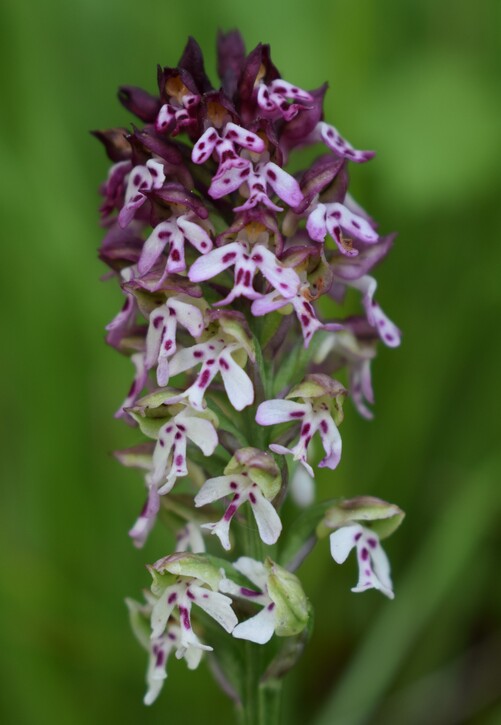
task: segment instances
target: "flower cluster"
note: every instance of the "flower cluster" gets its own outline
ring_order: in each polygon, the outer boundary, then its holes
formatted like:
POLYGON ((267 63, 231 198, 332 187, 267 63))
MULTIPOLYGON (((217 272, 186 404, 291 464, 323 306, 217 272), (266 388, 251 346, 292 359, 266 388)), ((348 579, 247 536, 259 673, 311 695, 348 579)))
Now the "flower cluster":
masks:
MULTIPOLYGON (((95 132, 112 162, 102 193, 101 217, 106 231, 99 255, 119 281, 124 299, 122 308, 107 327, 107 342, 130 359, 134 369, 133 382, 117 414, 149 439, 116 454, 121 463, 142 470, 147 500, 129 535, 141 548, 158 519, 165 521, 176 534, 176 551, 150 567, 154 583, 143 604, 128 602, 135 631, 150 655, 146 703, 153 703, 165 678, 167 657, 172 652, 196 668, 204 651, 213 651, 195 631, 191 622, 212 641, 207 617, 237 638, 264 644, 273 636, 298 636, 307 626, 310 608, 297 577, 268 557, 255 558, 255 551, 276 546, 284 528, 279 512, 287 493, 288 469, 299 482, 297 463, 305 469, 302 480, 313 481, 316 467, 336 468, 341 460, 343 401, 349 395, 360 415, 372 418, 373 396, 370 367, 379 340, 391 348, 400 344, 400 333, 375 300, 376 282, 371 271, 391 249, 394 235, 381 236, 376 223, 349 194, 348 164, 367 162, 374 152, 357 150, 323 119, 324 86, 306 91, 283 79, 271 60, 269 46, 259 44, 248 56, 239 33, 231 32, 218 37, 218 67, 222 86, 215 89, 205 72, 201 48, 190 38, 177 67, 159 68, 157 94, 134 87, 121 87, 118 98, 142 125, 95 132), (285 167, 294 150, 321 143, 321 155, 308 167, 292 175, 285 167), (223 570, 206 548, 203 534, 214 534, 226 552, 235 547, 242 555, 223 570), (343 315, 343 299, 350 288, 359 312, 343 315), (325 452, 318 462, 318 441, 325 452)), ((351 518, 335 518, 335 508, 324 507, 318 535, 329 531, 333 559, 341 563, 355 546, 360 567, 360 581, 354 592, 373 587, 392 597, 389 567, 375 531, 360 522, 366 520, 354 504, 351 518)))

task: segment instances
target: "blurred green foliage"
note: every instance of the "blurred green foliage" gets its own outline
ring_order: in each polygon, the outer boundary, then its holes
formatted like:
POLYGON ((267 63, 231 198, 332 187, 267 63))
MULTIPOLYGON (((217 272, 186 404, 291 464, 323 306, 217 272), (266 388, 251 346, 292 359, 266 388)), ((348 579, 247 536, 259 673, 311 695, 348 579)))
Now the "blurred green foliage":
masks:
POLYGON ((397 600, 389 603, 376 593, 351 595, 356 568, 335 566, 326 546, 317 548, 300 573, 316 611, 316 627, 310 647, 286 687, 285 723, 360 723, 496 723, 501 722, 499 669, 501 589, 499 585, 499 442, 500 188, 499 2, 368 1, 254 2, 175 3, 171 1, 85 0, 22 3, 4 0, 1 8, 2 130, 0 134, 4 238, 1 288, 3 292, 3 522, 0 529, 1 595, 1 721, 9 725, 200 722, 207 711, 220 724, 232 722, 232 707, 215 688, 205 665, 193 674, 172 660, 165 692, 152 709, 142 707, 145 656, 130 634, 123 599, 149 583, 143 564, 167 552, 171 542, 159 531, 141 553, 133 549, 126 534, 144 494, 136 474, 121 469, 108 454, 135 437, 111 416, 129 385, 130 365, 103 344, 103 328, 122 303, 116 285, 98 283, 104 270, 94 254, 99 242, 97 185, 107 172, 107 159, 87 130, 131 123, 114 92, 123 83, 155 88, 155 64, 175 65, 188 34, 194 35, 206 51, 209 70, 214 71, 214 38, 217 28, 240 27, 250 50, 259 40, 272 44, 274 60, 286 78, 308 89, 328 79, 327 116, 356 146, 378 149, 376 160, 353 171, 354 196, 381 222, 381 230, 400 232, 395 248, 378 273, 382 306, 404 331, 404 343, 398 351, 381 350, 375 366, 376 420, 367 424, 347 404, 342 465, 321 479, 320 496, 370 493, 395 502, 407 511, 407 519, 386 547, 393 564, 397 600))

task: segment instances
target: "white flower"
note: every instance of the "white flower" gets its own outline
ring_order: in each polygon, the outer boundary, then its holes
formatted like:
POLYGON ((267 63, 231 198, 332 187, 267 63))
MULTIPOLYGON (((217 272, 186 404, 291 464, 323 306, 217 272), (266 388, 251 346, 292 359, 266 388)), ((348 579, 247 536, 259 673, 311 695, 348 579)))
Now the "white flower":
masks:
POLYGON ((279 454, 292 454, 294 459, 301 462, 311 476, 313 476, 313 470, 307 459, 308 447, 315 433, 319 432, 326 454, 318 466, 335 469, 341 459, 342 442, 336 423, 333 418, 332 401, 335 401, 338 415, 340 410, 338 401, 346 392, 340 384, 324 375, 308 375, 303 383, 292 390, 287 397, 301 398, 303 402, 277 399, 264 402, 258 408, 255 421, 264 426, 296 421, 301 423, 298 443, 291 448, 278 444, 270 444, 270 449, 279 454))

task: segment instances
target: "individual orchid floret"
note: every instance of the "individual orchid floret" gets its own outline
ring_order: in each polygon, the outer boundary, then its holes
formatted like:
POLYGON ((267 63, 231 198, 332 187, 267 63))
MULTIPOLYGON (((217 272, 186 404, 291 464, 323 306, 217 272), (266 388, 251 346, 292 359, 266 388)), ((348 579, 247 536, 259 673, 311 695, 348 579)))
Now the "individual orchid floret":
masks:
POLYGON ((227 395, 233 407, 239 411, 252 404, 254 397, 254 390, 252 382, 244 369, 248 356, 254 361, 254 349, 252 341, 244 328, 238 313, 221 313, 215 325, 208 331, 206 340, 191 347, 179 350, 170 361, 170 372, 172 376, 192 369, 201 364, 200 370, 193 384, 180 394, 166 401, 171 404, 186 399, 195 410, 204 410, 204 398, 207 388, 219 372, 227 395))
POLYGON ((234 286, 228 295, 215 305, 220 306, 229 304, 235 299, 242 296, 252 300, 259 299, 263 295, 256 291, 253 286, 254 276, 258 270, 272 286, 276 290, 286 299, 292 298, 296 293, 300 284, 300 279, 293 269, 282 264, 271 251, 261 244, 257 244, 252 247, 246 240, 241 239, 214 250, 196 260, 189 270, 189 279, 193 282, 199 282, 211 279, 230 267, 234 265, 234 286))
POLYGON ((106 181, 102 185, 100 191, 104 199, 100 209, 101 214, 104 221, 108 220, 114 210, 121 207, 122 202, 125 189, 125 180, 131 168, 131 162, 127 160, 125 161, 120 161, 112 165, 108 172, 106 181))
POLYGON ((309 346, 315 332, 319 330, 327 330, 331 331, 343 329, 343 325, 339 323, 323 323, 318 320, 316 313, 311 301, 311 293, 309 284, 304 284, 299 288, 294 297, 290 298, 286 298, 277 290, 273 291, 254 301, 251 307, 251 311, 254 316, 263 316, 268 314, 273 311, 280 309, 290 304, 294 310, 301 326, 305 349, 309 346))
POLYGON ((347 256, 355 256, 359 253, 351 244, 351 242, 343 237, 342 230, 346 230, 356 238, 366 243, 376 243, 379 238, 377 233, 365 218, 352 212, 348 207, 338 202, 325 204, 319 203, 309 215, 306 227, 312 241, 323 242, 328 233, 334 239, 340 252, 347 256))
POLYGON ((336 128, 322 121, 317 124, 307 142, 321 141, 337 155, 357 163, 363 163, 373 158, 376 152, 372 151, 367 151, 357 150, 339 134, 336 128))
POLYGON ((203 650, 190 644, 182 649, 181 644, 182 629, 178 620, 172 616, 168 622, 164 634, 158 638, 150 639, 150 620, 152 608, 156 601, 155 597, 149 592, 145 592, 146 604, 142 604, 130 599, 126 599, 132 629, 137 639, 149 655, 149 660, 146 679, 148 689, 144 698, 144 704, 151 705, 157 698, 163 686, 164 681, 167 677, 167 662, 172 652, 182 652, 182 656, 185 660, 189 669, 193 670, 197 668, 203 655, 203 650))
POLYGON ((375 339, 360 339, 349 330, 345 329, 325 336, 319 347, 313 359, 316 364, 322 364, 326 359, 330 361, 334 358, 337 363, 337 367, 347 366, 349 379, 349 392, 354 404, 360 415, 367 419, 373 419, 373 413, 366 404, 374 405, 374 399, 371 374, 371 363, 376 354, 375 339))
POLYGON ((196 605, 228 632, 232 632, 238 621, 231 607, 231 598, 219 592, 222 575, 206 556, 200 554, 178 553, 163 558, 148 568, 153 577, 152 592, 156 599, 151 612, 151 638, 155 640, 163 635, 174 610, 178 611, 180 623, 180 639, 177 656, 182 658, 189 647, 211 651, 212 647, 202 643, 193 630, 191 620, 192 604, 196 605))
POLYGON ((200 411, 192 409, 183 398, 172 405, 172 390, 164 389, 143 397, 129 412, 139 425, 143 433, 156 441, 152 459, 152 466, 147 478, 150 488, 155 487, 160 495, 168 493, 178 478, 188 475, 186 452, 188 440, 200 448, 205 456, 212 455, 218 443, 218 438, 216 430, 217 418, 210 410, 200 411))
POLYGON ((119 214, 118 219, 119 225, 123 228, 127 226, 134 216, 135 212, 144 204, 147 198, 145 194, 153 189, 157 189, 161 188, 165 180, 165 176, 163 164, 159 161, 150 158, 145 165, 135 166, 130 172, 127 186, 125 194, 125 202, 123 207, 119 214))
POLYGON ((390 598, 394 598, 390 573, 390 567, 388 559, 380 544, 380 540, 386 538, 397 529, 404 517, 404 513, 399 507, 376 498, 367 496, 341 501, 326 512, 324 519, 317 528, 317 536, 322 537, 329 533, 331 553, 336 563, 343 564, 352 549, 356 548, 359 571, 359 580, 352 592, 361 592, 371 588, 377 589, 390 598))
POLYGON ((374 298, 377 287, 377 281, 369 275, 365 275, 355 280, 345 281, 345 284, 358 290, 362 293, 362 301, 367 317, 369 324, 376 329, 380 338, 387 346, 391 348, 399 346, 401 341, 401 335, 400 331, 384 312, 374 298))
POLYGON ((244 586, 240 586, 230 579, 224 578, 220 583, 220 590, 263 607, 259 613, 235 627, 232 634, 235 638, 248 640, 260 644, 268 643, 274 634, 280 637, 294 636, 300 634, 307 625, 310 614, 310 606, 299 580, 295 575, 281 567, 267 557, 264 564, 245 556, 239 558, 232 566, 247 578, 257 590, 244 586))
POLYGON ((159 111, 155 123, 156 130, 162 133, 170 132, 174 136, 180 133, 183 128, 190 126, 194 124, 194 119, 190 114, 198 105, 200 98, 196 95, 187 93, 182 98, 182 105, 174 105, 171 103, 163 104, 159 111))
POLYGON ((254 133, 229 121, 225 127, 221 135, 213 128, 208 128, 195 145, 192 151, 192 161, 196 164, 204 164, 214 152, 219 163, 215 179, 232 170, 240 171, 251 168, 250 160, 239 157, 235 149, 235 144, 254 153, 262 153, 265 149, 265 141, 254 133))
POLYGON ((164 274, 173 274, 183 272, 186 268, 184 247, 187 240, 201 254, 205 254, 212 249, 213 243, 206 229, 194 220, 194 214, 186 214, 159 223, 154 229, 144 244, 138 264, 138 270, 140 275, 146 274, 160 258, 168 245, 168 251, 164 274))
POLYGON ((268 545, 276 543, 282 530, 281 520, 271 502, 280 490, 281 482, 280 471, 271 456, 255 448, 245 448, 237 450, 224 470, 224 475, 206 481, 195 498, 195 506, 200 507, 225 497, 232 496, 231 501, 220 521, 216 523, 202 524, 202 528, 208 529, 211 533, 217 535, 224 549, 230 550, 229 530, 231 521, 238 510, 245 502, 249 502, 256 522, 261 540, 268 545))
POLYGON ((314 100, 311 94, 284 80, 279 78, 272 81, 268 84, 261 80, 258 85, 257 90, 257 103, 262 112, 265 117, 276 118, 282 118, 287 121, 291 120, 297 115, 300 110, 310 107, 314 100))
POLYGON ((254 168, 250 162, 242 169, 232 167, 213 177, 208 193, 213 199, 218 199, 238 189, 244 185, 248 190, 248 198, 245 203, 234 208, 234 211, 245 211, 262 204, 269 209, 275 211, 282 211, 283 209, 272 202, 267 189, 269 184, 277 196, 293 208, 299 205, 304 198, 297 181, 274 162, 269 162, 257 164, 254 168))
POLYGON ((292 454, 294 459, 301 462, 311 476, 313 476, 313 470, 307 459, 309 445, 315 433, 319 432, 326 455, 318 465, 322 467, 336 468, 341 458, 342 442, 337 426, 343 420, 342 401, 347 392, 339 382, 321 374, 307 375, 303 382, 292 389, 285 400, 277 399, 264 402, 257 408, 256 421, 261 425, 273 425, 289 422, 301 422, 299 439, 295 446, 290 448, 280 444, 270 444, 270 449, 279 454, 292 454), (303 402, 296 402, 293 398, 299 398, 303 402))
POLYGON ((166 303, 156 308, 150 315, 148 331, 146 339, 146 365, 148 370, 157 365, 157 382, 160 387, 168 384, 170 375, 169 366, 169 360, 177 351, 176 338, 177 325, 184 327, 193 338, 199 338, 204 330, 204 316, 200 306, 194 304, 195 300, 187 295, 179 294, 168 299, 166 303))

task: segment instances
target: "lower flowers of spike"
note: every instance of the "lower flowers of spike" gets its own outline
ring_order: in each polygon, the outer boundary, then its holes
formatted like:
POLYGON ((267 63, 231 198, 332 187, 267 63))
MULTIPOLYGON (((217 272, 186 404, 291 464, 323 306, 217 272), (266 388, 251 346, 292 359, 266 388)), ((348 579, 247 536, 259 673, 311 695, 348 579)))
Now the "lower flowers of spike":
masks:
POLYGON ((264 564, 245 556, 239 558, 232 566, 246 577, 258 590, 252 589, 238 585, 230 579, 224 578, 220 583, 220 590, 262 606, 261 612, 236 626, 232 633, 235 638, 248 640, 260 644, 266 644, 274 634, 284 637, 297 635, 306 627, 309 617, 309 604, 298 578, 268 558, 264 564))

